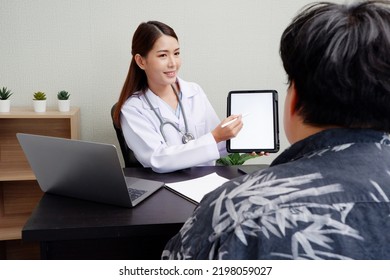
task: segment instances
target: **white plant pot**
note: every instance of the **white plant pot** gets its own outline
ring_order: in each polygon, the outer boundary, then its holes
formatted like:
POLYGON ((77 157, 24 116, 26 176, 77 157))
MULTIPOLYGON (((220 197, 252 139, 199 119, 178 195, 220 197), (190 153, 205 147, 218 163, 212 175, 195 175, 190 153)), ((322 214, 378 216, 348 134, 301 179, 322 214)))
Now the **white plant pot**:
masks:
POLYGON ((0 112, 2 113, 6 112, 10 112, 10 105, 11 103, 9 99, 5 100, 0 100, 0 112))
POLYGON ((46 100, 33 100, 33 103, 34 111, 39 113, 42 112, 46 112, 46 100))
POLYGON ((61 112, 69 112, 70 110, 70 100, 58 100, 58 110, 61 112))

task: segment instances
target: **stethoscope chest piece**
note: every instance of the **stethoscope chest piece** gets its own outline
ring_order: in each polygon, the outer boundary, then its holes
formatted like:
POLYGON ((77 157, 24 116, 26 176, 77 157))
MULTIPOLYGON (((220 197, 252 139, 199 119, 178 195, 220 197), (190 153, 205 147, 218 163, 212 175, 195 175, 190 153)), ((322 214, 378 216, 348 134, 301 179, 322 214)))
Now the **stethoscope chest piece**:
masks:
POLYGON ((182 141, 184 145, 185 144, 189 142, 190 141, 195 139, 193 135, 190 133, 189 132, 185 133, 182 137, 182 141))

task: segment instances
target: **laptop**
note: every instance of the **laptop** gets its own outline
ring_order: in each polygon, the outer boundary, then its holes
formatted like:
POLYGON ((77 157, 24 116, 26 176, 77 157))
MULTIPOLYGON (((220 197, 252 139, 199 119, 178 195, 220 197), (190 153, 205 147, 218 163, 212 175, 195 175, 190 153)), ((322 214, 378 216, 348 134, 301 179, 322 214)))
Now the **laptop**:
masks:
POLYGON ((110 144, 99 143, 22 133, 17 133, 16 135, 20 144, 35 175, 39 185, 43 192, 115 205, 129 208, 133 207, 155 192, 165 184, 162 182, 124 176, 123 170, 120 163, 116 147, 110 144))

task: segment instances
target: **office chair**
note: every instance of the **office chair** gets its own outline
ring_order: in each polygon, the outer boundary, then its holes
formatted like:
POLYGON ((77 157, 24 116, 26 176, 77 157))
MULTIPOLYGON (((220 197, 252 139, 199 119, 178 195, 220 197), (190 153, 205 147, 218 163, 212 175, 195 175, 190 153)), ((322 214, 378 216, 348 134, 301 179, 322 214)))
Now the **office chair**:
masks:
POLYGON ((125 164, 125 167, 143 167, 134 155, 133 151, 128 147, 122 131, 121 128, 116 126, 113 119, 113 115, 116 105, 116 103, 112 106, 111 111, 111 116, 113 123, 113 124, 117 137, 125 164))

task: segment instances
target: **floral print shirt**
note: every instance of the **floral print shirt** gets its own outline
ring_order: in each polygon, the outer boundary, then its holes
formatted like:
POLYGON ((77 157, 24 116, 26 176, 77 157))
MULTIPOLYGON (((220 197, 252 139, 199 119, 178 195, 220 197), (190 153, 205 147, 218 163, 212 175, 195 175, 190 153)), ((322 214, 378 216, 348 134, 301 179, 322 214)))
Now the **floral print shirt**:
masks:
POLYGON ((179 233, 169 241, 162 255, 162 259, 390 259, 390 139, 388 134, 368 129, 348 129, 338 128, 323 131, 294 144, 278 156, 269 168, 233 179, 205 196, 192 215, 186 222, 179 233))

